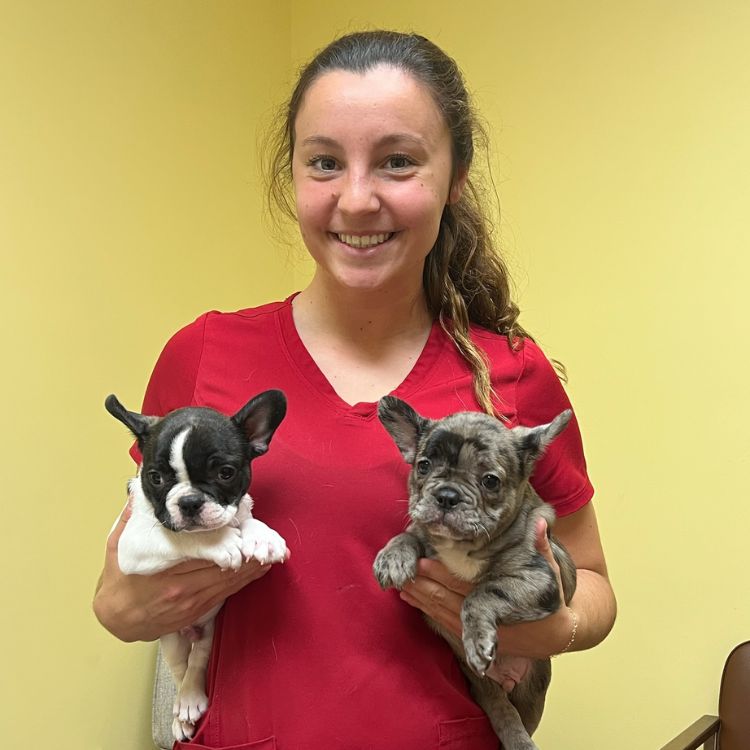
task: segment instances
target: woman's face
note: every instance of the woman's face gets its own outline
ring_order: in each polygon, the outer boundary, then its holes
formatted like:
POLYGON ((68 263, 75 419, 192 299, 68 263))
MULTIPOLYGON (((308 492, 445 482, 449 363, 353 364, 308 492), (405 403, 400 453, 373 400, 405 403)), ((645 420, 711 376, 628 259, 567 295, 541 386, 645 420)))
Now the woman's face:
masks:
POLYGON ((302 237, 326 282, 352 289, 420 290, 424 261, 436 239, 444 205, 459 198, 463 178, 451 187, 452 157, 449 131, 428 90, 412 76, 391 66, 379 66, 363 74, 337 70, 324 74, 313 83, 304 96, 295 123, 295 146, 292 165, 298 220, 302 237))

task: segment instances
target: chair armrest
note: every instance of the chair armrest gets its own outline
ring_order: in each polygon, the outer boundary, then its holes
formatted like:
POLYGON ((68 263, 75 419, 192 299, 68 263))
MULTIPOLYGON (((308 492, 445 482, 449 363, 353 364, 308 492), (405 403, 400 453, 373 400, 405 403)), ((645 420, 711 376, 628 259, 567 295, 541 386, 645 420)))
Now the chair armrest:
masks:
POLYGON ((708 715, 704 715, 677 736, 662 747, 661 750, 697 750, 702 745, 717 734, 720 724, 719 716, 708 715))

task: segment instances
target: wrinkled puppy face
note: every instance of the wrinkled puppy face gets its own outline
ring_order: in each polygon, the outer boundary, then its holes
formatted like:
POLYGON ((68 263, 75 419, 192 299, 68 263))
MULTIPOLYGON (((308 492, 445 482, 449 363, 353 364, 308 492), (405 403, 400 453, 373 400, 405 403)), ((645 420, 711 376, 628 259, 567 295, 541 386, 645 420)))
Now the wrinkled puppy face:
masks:
POLYGON ((483 413, 463 412, 435 421, 420 416, 405 402, 390 396, 380 400, 379 417, 406 459, 413 466, 409 479, 409 507, 412 520, 423 525, 431 535, 465 541, 495 538, 516 516, 523 497, 523 489, 535 462, 552 439, 565 427, 571 416, 569 411, 564 412, 548 425, 535 428, 507 428, 498 420, 483 413))
POLYGON ((175 531, 198 531, 218 528, 230 522, 236 514, 239 503, 249 487, 251 476, 250 461, 267 451, 271 437, 285 415, 286 401, 281 391, 267 391, 250 400, 235 416, 227 417, 212 409, 200 407, 179 408, 162 418, 149 417, 125 410, 113 395, 104 402, 107 410, 130 428, 137 440, 143 459, 140 471, 140 481, 143 492, 152 505, 157 520, 168 529, 175 531))
POLYGON ((172 530, 206 530, 220 527, 230 522, 236 513, 238 504, 250 483, 250 463, 243 444, 242 433, 225 418, 209 410, 189 409, 176 412, 158 423, 143 446, 143 462, 140 475, 143 492, 152 504, 157 518, 164 526, 172 530))
POLYGON ((507 515, 514 515, 516 495, 522 481, 521 465, 512 441, 507 439, 506 431, 496 420, 481 414, 463 413, 429 424, 418 442, 413 468, 409 480, 411 519, 424 525, 435 535, 464 540, 482 536, 491 537, 507 515))

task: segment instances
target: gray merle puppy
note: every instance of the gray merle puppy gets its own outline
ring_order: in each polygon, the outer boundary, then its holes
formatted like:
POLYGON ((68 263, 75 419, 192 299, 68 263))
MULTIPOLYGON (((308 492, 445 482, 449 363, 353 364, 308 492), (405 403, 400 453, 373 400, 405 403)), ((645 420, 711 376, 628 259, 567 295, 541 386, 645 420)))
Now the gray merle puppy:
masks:
MULTIPOLYGON (((535 463, 552 440, 565 428, 571 417, 570 409, 561 413, 551 423, 537 427, 506 428, 500 421, 482 413, 467 412, 454 414, 440 420, 425 419, 404 402, 389 395, 379 402, 379 418, 412 468, 409 478, 409 513, 411 521, 406 532, 395 537, 377 554, 373 571, 382 588, 401 588, 415 577, 419 557, 437 558, 457 577, 476 584, 462 605, 463 642, 428 617, 428 621, 452 646, 469 681, 474 698, 485 711, 505 750, 531 750, 537 747, 530 737, 540 722, 551 674, 550 659, 534 660, 526 677, 507 695, 498 684, 485 675, 497 652, 497 626, 541 619, 560 608, 560 593, 554 572, 535 546, 537 520, 543 517, 551 528, 555 511, 537 495, 528 482, 535 463)), ((551 536, 551 549, 560 567, 565 603, 572 597, 576 583, 575 565, 562 545, 551 536)))

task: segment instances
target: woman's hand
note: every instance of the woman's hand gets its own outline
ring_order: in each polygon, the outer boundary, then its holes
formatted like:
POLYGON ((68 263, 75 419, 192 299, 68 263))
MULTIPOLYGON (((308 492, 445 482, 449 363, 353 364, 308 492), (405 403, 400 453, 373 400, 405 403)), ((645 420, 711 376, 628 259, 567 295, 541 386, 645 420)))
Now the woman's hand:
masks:
POLYGON ((98 584, 93 604, 94 611, 101 624, 114 635, 124 641, 153 640, 166 633, 176 631, 193 623, 201 616, 249 583, 265 575, 271 567, 251 560, 236 571, 223 570, 208 561, 191 561, 182 563, 155 575, 126 575, 121 572, 117 558, 118 542, 130 515, 129 505, 121 516, 107 541, 104 568, 98 584))
MULTIPOLYGON (((551 565, 556 574, 561 595, 561 607, 553 614, 539 621, 499 627, 498 632, 498 653, 504 656, 520 657, 504 661, 501 672, 493 665, 487 673, 507 690, 512 689, 528 670, 530 658, 546 658, 563 650, 568 643, 572 629, 572 615, 563 602, 559 568, 552 553, 547 536, 546 522, 541 518, 537 525, 536 547, 551 565)), ((408 583, 401 592, 401 599, 420 609, 458 638, 462 638, 462 627, 460 613, 464 598, 473 588, 472 584, 454 577, 440 562, 428 559, 420 559, 418 566, 418 574, 414 582, 408 583)))

